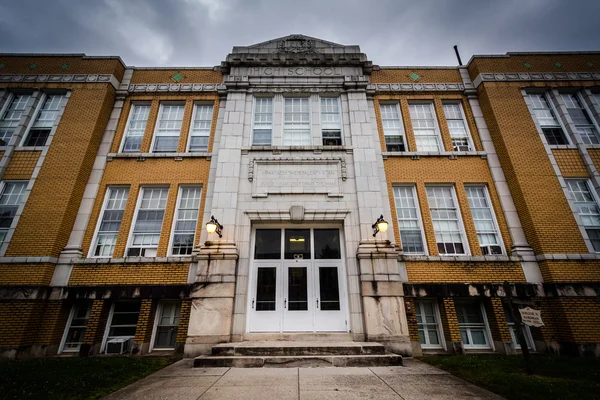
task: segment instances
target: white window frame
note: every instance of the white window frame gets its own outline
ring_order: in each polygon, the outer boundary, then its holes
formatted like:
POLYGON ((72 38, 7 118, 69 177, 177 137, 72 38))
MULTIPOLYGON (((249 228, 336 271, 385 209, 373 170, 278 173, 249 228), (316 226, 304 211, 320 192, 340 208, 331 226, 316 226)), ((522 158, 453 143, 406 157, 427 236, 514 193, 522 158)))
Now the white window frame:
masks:
MULTIPOLYGON (((574 96, 579 103, 580 109, 584 111, 589 119, 590 123, 586 125, 593 130, 595 139, 599 143, 585 143, 584 140, 579 131, 579 127, 583 127, 583 124, 576 124, 571 117, 573 132, 575 134, 580 138, 584 145, 589 146, 600 145, 600 129, 597 124, 593 115, 581 93, 581 91, 578 91, 574 93, 565 92, 559 93, 561 97, 566 95, 570 95, 574 96)), ((565 108, 570 117, 569 111, 567 111, 573 107, 568 107, 563 97, 563 102, 565 102, 565 108)))
MULTIPOLYGON (((438 304, 435 299, 416 299, 414 303, 415 309, 415 316, 417 313, 417 309, 424 303, 430 303, 432 306, 435 320, 435 323, 440 343, 439 345, 425 344, 420 344, 422 349, 441 349, 446 350, 446 346, 444 334, 443 329, 441 322, 441 317, 438 304)), ((420 325, 435 325, 430 323, 419 324, 417 320, 417 327, 420 325)), ((428 335, 425 334, 426 342, 430 341, 428 335)), ((422 311, 422 309, 418 311, 422 311)))
POLYGON ((344 138, 343 121, 342 106, 340 96, 319 96, 319 113, 321 132, 321 142, 320 144, 326 146, 323 142, 323 131, 332 131, 335 129, 323 129, 323 115, 322 108, 324 99, 335 99, 338 107, 339 123, 340 141, 340 145, 344 145, 344 138))
POLYGON ((56 121, 60 116, 61 109, 64 107, 64 102, 66 98, 66 93, 42 93, 42 94, 35 109, 35 111, 22 138, 21 139, 20 146, 29 148, 42 147, 48 146, 48 142, 54 128, 56 121), (40 128, 34 128, 35 123, 37 122, 38 118, 43 110, 43 107, 50 96, 59 96, 60 100, 58 105, 58 109, 55 110, 56 113, 52 122, 52 126, 48 127, 40 128), (44 145, 40 146, 27 146, 26 143, 28 140, 32 129, 37 129, 39 130, 44 129, 48 129, 48 136, 44 145))
POLYGON ((383 132, 384 140, 384 144, 387 153, 387 137, 401 136, 405 150, 403 151, 405 152, 409 151, 409 148, 406 135, 402 113, 401 111, 400 102, 396 101, 397 102, 379 102, 379 111, 380 113, 383 132), (396 110, 398 114, 398 118, 400 129, 399 135, 386 134, 384 123, 383 113, 382 106, 395 106, 396 110))
MULTIPOLYGON (((445 105, 457 105, 459 110, 460 115, 465 128, 466 136, 469 148, 470 149, 466 151, 476 151, 475 146, 466 116, 462 102, 459 100, 442 100, 442 108, 444 112, 444 117, 446 118, 446 122, 450 136, 451 142, 453 138, 448 122, 448 118, 446 114, 446 110, 444 108, 445 105)), ((453 151, 460 151, 454 149, 454 143, 453 146, 453 151)), ((452 120, 457 120, 455 119, 449 119, 452 120)))
MULTIPOLYGON (((456 307, 456 303, 477 302, 482 316, 483 317, 484 333, 488 345, 478 345, 472 344, 473 342, 470 330, 472 328, 481 328, 481 324, 462 324, 463 325, 475 325, 473 326, 467 326, 463 328, 467 330, 467 335, 471 343, 468 345, 463 342, 463 348, 466 350, 495 350, 494 343, 491 333, 488 320, 486 311, 482 300, 455 300, 455 309, 456 307)), ((458 315, 457 318, 459 332, 461 328, 461 323, 458 320, 458 315)), ((462 342, 462 336, 461 339, 462 342)))
MULTIPOLYGON (((252 129, 251 136, 251 141, 250 146, 269 146, 269 147, 274 145, 273 141, 274 137, 273 132, 274 134, 275 107, 275 97, 271 96, 253 96, 252 112, 251 119, 251 125, 252 129), (254 141, 255 121, 256 109, 257 99, 271 99, 271 137, 269 145, 263 144, 255 144, 254 141)), ((283 126, 283 120, 282 123, 283 126)))
POLYGON ((523 95, 525 96, 526 104, 530 112, 531 117, 535 124, 539 134, 544 138, 545 143, 549 146, 563 146, 572 144, 570 136, 566 128, 555 107, 552 100, 550 97, 552 93, 547 91, 542 92, 538 91, 522 91, 523 95), (549 125, 541 125, 534 111, 540 108, 535 108, 531 99, 531 95, 538 95, 542 97, 548 105, 549 109, 557 123, 557 125, 553 127, 549 125), (566 142, 565 144, 553 144, 549 143, 543 129, 545 127, 552 129, 558 128, 562 131, 562 135, 566 142))
POLYGON ((600 226, 596 227, 592 226, 586 226, 583 221, 577 208, 576 203, 577 203, 571 192, 568 181, 583 181, 587 188, 590 192, 597 206, 600 210, 600 199, 596 190, 591 181, 587 176, 583 178, 564 178, 566 186, 566 190, 571 198, 570 202, 573 207, 575 216, 583 236, 589 243, 590 248, 592 253, 600 253, 600 250, 595 250, 588 233, 586 229, 596 229, 600 230, 600 226))
MULTIPOLYGON (((130 231, 128 237, 127 245, 125 251, 124 257, 139 257, 137 256, 127 256, 128 252, 132 245, 133 241, 134 232, 135 226, 140 209, 144 192, 144 189, 167 189, 167 197, 161 227, 161 231, 158 235, 162 234, 162 224, 163 226, 166 214, 166 210, 168 206, 169 197, 169 186, 161 185, 144 185, 139 187, 138 194, 136 202, 136 206, 133 218, 131 222, 130 231)), ((157 252, 160 245, 160 236, 159 241, 156 246, 157 252)), ((152 256, 138 256, 141 257, 154 257, 152 256)))
MULTIPOLYGON (((101 225, 104 213, 106 209, 109 199, 109 195, 112 189, 128 189, 126 204, 129 201, 130 187, 126 185, 109 185, 106 190, 103 201, 101 209, 96 225, 90 248, 88 252, 88 258, 112 258, 114 255, 114 249, 113 253, 110 257, 102 256, 95 256, 95 250, 99 233, 99 229, 101 225)), ((123 218, 120 223, 123 224, 123 218)))
MULTIPOLYGON (((502 252, 502 255, 506 255, 508 254, 506 249, 497 218, 493 204, 491 198, 489 191, 488 186, 484 184, 465 184, 465 193, 467 188, 482 188, 484 193, 485 198, 488 203, 490 211, 492 216, 492 220, 498 240, 498 242, 502 252)), ((469 208, 471 213, 471 217, 474 223, 473 213, 469 203, 469 208)), ((478 233, 476 228, 476 234, 478 233)), ((467 199, 468 201, 468 194, 467 199)))
MULTIPOLYGON (((462 242, 464 249, 464 253, 462 254, 457 253, 449 254, 440 254, 437 248, 437 237, 436 240, 436 250, 438 251, 438 255, 442 257, 449 257, 471 255, 470 247, 468 239, 466 233, 461 211, 456 192, 456 187, 452 184, 426 184, 425 186, 427 199, 430 215, 431 221, 433 226, 433 218, 431 214, 431 207, 428 194, 427 196, 427 188, 432 187, 445 187, 450 188, 454 203, 456 208, 459 226, 462 242)), ((434 239, 435 237, 435 226, 434 228, 434 239)))
POLYGON ((407 253, 404 249, 404 242, 402 245, 405 254, 412 255, 428 255, 429 253, 427 244, 427 240, 425 232, 423 223, 422 216, 418 194, 416 189, 416 185, 412 184, 394 184, 393 187, 394 200, 394 204, 396 209, 396 216, 398 225, 398 229, 400 234, 400 241, 402 236, 402 230, 400 226, 400 218, 397 211, 400 208, 397 203, 396 188, 410 188, 412 192, 413 198, 415 202, 417 217, 417 221, 419 229, 420 229, 424 252, 420 253, 407 253))
MULTIPOLYGON (((83 304, 87 304, 88 308, 87 316, 89 325, 89 317, 90 317, 93 304, 90 300, 86 302, 78 302, 72 305, 66 325, 63 334, 59 348, 58 354, 67 353, 75 353, 79 352, 81 347, 78 349, 64 349, 68 335, 68 333, 71 328, 72 321, 75 315, 75 311, 83 304)), ((86 325, 86 331, 88 326, 86 325)))
POLYGON ((435 109, 435 105, 433 100, 412 100, 408 102, 409 110, 409 117, 411 121, 411 126, 413 131, 413 135, 417 147, 416 150, 418 152, 435 152, 437 151, 425 150, 420 150, 417 141, 417 136, 432 136, 430 135, 416 135, 415 130, 414 122, 410 113, 410 109, 412 105, 428 105, 432 114, 432 117, 434 125, 435 137, 437 142, 438 148, 437 152, 444 152, 445 150, 444 144, 442 139, 440 127, 439 126, 437 114, 435 109))
MULTIPOLYGON (((123 153, 125 142, 129 132, 130 126, 134 112, 135 108, 141 106, 148 106, 148 117, 146 120, 146 125, 144 131, 146 130, 148 122, 150 118, 150 114, 152 107, 151 102, 135 101, 130 104, 129 112, 120 146, 119 147, 119 153, 123 153)), ((139 149, 138 153, 141 152, 141 146, 143 142, 144 134, 142 134, 142 142, 139 149)), ((126 152, 128 153, 135 154, 135 152, 126 152)))
POLYGON ((194 231, 194 237, 193 241, 195 246, 197 235, 198 220, 200 217, 200 208, 202 200, 202 185, 197 185, 188 184, 179 186, 176 201, 176 205, 174 213, 173 218, 170 235, 168 251, 168 256, 178 257, 191 256, 189 255, 174 255, 172 251, 172 247, 174 242, 175 230, 176 224, 178 220, 178 214, 180 207, 180 203, 182 194, 184 189, 189 188, 198 188, 200 192, 199 202, 198 207, 198 215, 196 219, 196 225, 194 231))
MULTIPOLYGON (((160 103, 155 125, 150 148, 150 153, 163 153, 163 151, 154 151, 157 136, 164 137, 178 137, 178 144, 181 137, 181 132, 185 119, 185 115, 186 101, 165 101, 160 103), (165 106, 182 106, 183 108, 182 120, 181 121, 182 125, 177 135, 159 135, 159 128, 164 107, 165 106)), ((168 154, 177 154, 177 149, 173 152, 168 152, 168 154)))
MULTIPOLYGON (((153 328, 150 345, 149 352, 156 351, 168 351, 175 350, 175 347, 171 348, 159 348, 155 349, 155 344, 158 327, 158 323, 165 303, 174 303, 178 304, 179 308, 179 322, 181 322, 181 314, 182 302, 179 300, 160 300, 158 303, 155 315, 154 317, 153 328)), ((176 328, 179 329, 179 323, 176 328)))
MULTIPOLYGON (((137 302, 130 300, 118 300, 113 302, 112 302, 109 314, 105 328, 103 336, 100 353, 105 353, 106 349, 107 341, 108 341, 110 328, 112 327, 112 318, 113 320, 115 306, 118 301, 122 303, 127 302, 137 302)), ((142 311, 141 309, 142 303, 141 305, 141 300, 137 300, 140 304, 140 310, 138 314, 138 319, 136 323, 136 334, 137 332, 137 325, 139 322, 139 318, 142 311)), ((113 338, 128 338, 135 339, 135 334, 132 336, 114 336, 113 338)), ((132 326, 130 325, 118 325, 122 327, 125 326, 132 326)))
POLYGON ((0 183, 0 198, 3 194, 7 183, 24 183, 25 185, 23 191, 19 200, 19 204, 17 204, 17 211, 16 211, 10 226, 11 227, 0 229, 0 232, 6 232, 4 240, 0 240, 0 247, 9 243, 11 238, 9 238, 10 233, 16 228, 18 221, 20 217, 19 212, 24 205, 27 199, 27 191, 29 184, 29 180, 2 180, 0 183))
POLYGON ((310 96, 284 96, 282 100, 282 131, 281 142, 282 146, 296 147, 311 146, 313 145, 312 130, 312 102, 310 96), (307 124, 308 126, 308 130, 309 144, 304 145, 286 144, 285 142, 286 136, 285 107, 285 103, 287 99, 306 99, 308 102, 308 112, 309 120, 307 124))
MULTIPOLYGON (((190 151, 192 137, 208 137, 207 148, 205 151, 194 151, 197 152, 209 152, 210 139, 212 131, 212 125, 214 117, 214 112, 215 108, 214 106, 214 102, 198 101, 193 103, 193 110, 189 128, 187 141, 186 146, 186 152, 192 152, 190 151), (210 127, 207 135, 194 135, 194 124, 197 113, 198 107, 207 107, 210 106, 212 110, 210 122, 210 127)), ((184 112, 185 114, 185 107, 184 112)), ((183 125, 183 119, 182 122, 183 125)))
MULTIPOLYGON (((29 107, 28 104, 32 97, 33 93, 19 93, 9 92, 9 95, 6 100, 4 104, 0 113, 0 122, 4 121, 5 115, 8 111, 15 97, 21 95, 28 96, 25 107, 22 112, 19 121, 19 123, 27 112, 29 107)), ((13 138, 16 130, 18 126, 17 122, 17 126, 13 128, 13 131, 11 137, 5 145, 0 145, 0 147, 4 147, 9 145, 13 138)), ((29 122, 32 123, 32 121, 29 122)))

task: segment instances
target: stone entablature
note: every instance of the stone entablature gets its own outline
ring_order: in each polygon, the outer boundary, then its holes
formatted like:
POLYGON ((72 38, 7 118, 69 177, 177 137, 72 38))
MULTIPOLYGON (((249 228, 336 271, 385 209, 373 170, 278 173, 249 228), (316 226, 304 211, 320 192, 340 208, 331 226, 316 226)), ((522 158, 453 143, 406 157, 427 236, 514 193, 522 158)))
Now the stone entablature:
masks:
POLYGON ((119 85, 119 81, 114 75, 110 74, 54 74, 50 75, 46 74, 42 75, 34 74, 2 74, 0 77, 0 83, 110 83, 116 90, 119 85))
POLYGON ((600 80, 600 72, 552 72, 530 73, 518 72, 520 73, 480 73, 473 81, 474 86, 477 87, 484 82, 488 82, 535 81, 579 81, 600 80))

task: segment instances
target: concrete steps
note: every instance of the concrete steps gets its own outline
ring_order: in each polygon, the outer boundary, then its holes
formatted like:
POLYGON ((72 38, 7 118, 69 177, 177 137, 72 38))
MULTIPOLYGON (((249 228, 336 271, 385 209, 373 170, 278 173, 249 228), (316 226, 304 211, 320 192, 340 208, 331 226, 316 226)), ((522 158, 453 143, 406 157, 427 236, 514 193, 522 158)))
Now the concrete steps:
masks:
POLYGON ((253 342, 226 343, 213 346, 211 355, 197 357, 194 361, 194 367, 233 367, 240 368, 263 367, 317 367, 326 366, 353 367, 376 366, 397 366, 402 365, 402 356, 386 352, 383 344, 367 342, 279 342, 257 341, 253 342))

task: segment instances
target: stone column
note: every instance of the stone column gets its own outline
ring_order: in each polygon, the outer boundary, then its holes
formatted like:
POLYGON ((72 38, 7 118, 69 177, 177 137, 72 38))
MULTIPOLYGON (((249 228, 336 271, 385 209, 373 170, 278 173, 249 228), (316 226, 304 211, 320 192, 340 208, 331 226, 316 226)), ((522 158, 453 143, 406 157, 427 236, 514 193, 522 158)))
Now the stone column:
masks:
POLYGON ((465 89, 465 93, 468 99, 483 148, 486 153, 493 181, 497 191, 502 209, 512 241, 512 254, 522 257, 521 263, 527 282, 536 283, 543 282, 543 278, 535 255, 525 236, 524 230, 520 221, 513 198, 511 193, 492 139, 481 109, 477 96, 477 92, 470 78, 468 71, 466 67, 460 67, 459 70, 465 89))
MULTIPOLYGON (((380 232, 374 238, 372 226, 381 214, 391 225, 391 212, 378 132, 376 126, 373 102, 367 100, 366 93, 362 86, 348 89, 348 107, 353 148, 353 157, 357 188, 358 218, 360 233, 357 255, 360 276, 366 340, 383 342, 389 350, 407 356, 412 355, 405 309, 403 288, 400 276, 399 252, 394 242, 393 229, 389 229, 386 233, 380 232)), ((347 87, 359 84, 347 82, 347 87)))

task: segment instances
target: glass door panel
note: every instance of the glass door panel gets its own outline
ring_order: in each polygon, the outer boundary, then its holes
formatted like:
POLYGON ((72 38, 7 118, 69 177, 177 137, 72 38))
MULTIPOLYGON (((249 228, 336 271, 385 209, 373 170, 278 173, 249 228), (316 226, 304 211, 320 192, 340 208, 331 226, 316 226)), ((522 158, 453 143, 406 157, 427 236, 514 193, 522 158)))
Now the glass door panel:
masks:
POLYGON ((254 332, 272 332, 281 330, 281 310, 278 301, 280 294, 279 269, 281 264, 277 263, 269 262, 269 264, 259 265, 254 265, 255 271, 252 284, 251 301, 250 330, 254 332))
POLYGON ((308 268, 304 267, 290 267, 288 270, 288 293, 287 306, 289 311, 304 311, 308 310, 308 282, 307 278, 308 268))
POLYGON ((285 250, 285 259, 291 260, 296 259, 296 260, 311 259, 311 240, 310 229, 285 229, 285 242, 284 246, 285 250))
POLYGON ((266 311, 276 311, 276 289, 277 267, 264 267, 262 268, 258 268, 257 274, 256 297, 255 308, 257 312, 266 311))
POLYGON ((341 265, 339 261, 328 260, 326 261, 315 261, 315 282, 317 295, 315 301, 316 306, 315 315, 315 330, 320 331, 347 331, 345 310, 341 301, 342 296, 341 265))
POLYGON ((311 283, 312 279, 311 262, 296 261, 284 263, 284 297, 283 320, 283 331, 313 331, 313 316, 314 308, 313 304, 309 299, 313 298, 311 283))
POLYGON ((321 310, 328 311, 340 311, 340 306, 338 268, 333 266, 331 267, 319 267, 319 299, 320 303, 319 306, 321 310))

